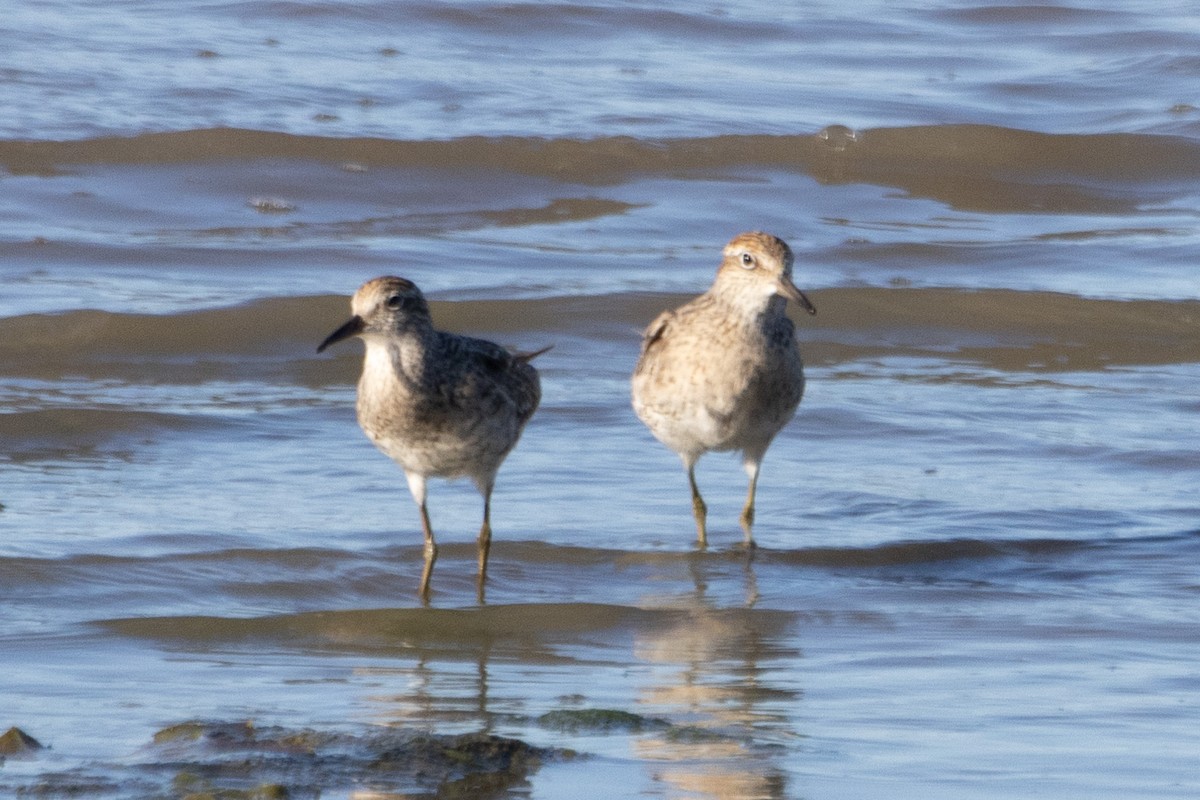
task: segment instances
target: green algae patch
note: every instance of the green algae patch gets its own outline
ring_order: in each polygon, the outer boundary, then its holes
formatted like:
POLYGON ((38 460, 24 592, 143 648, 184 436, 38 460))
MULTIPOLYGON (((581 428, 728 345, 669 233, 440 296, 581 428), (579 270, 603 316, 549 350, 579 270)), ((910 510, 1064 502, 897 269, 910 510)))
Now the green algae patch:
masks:
POLYGON ((189 721, 169 726, 158 731, 153 736, 153 743, 158 746, 176 744, 183 744, 202 741, 212 744, 222 741, 234 742, 253 737, 253 726, 252 722, 228 723, 212 723, 201 721, 189 721))
POLYGON ((178 774, 172 783, 172 796, 185 800, 289 800, 291 795, 285 786, 278 784, 265 784, 243 789, 219 788, 214 786, 211 781, 187 772, 178 774))
POLYGON ((223 722, 190 721, 166 727, 156 732, 152 739, 153 745, 163 751, 204 749, 214 753, 244 750, 256 750, 293 753, 302 752, 311 753, 324 744, 334 740, 330 735, 310 730, 289 731, 276 728, 267 728, 260 732, 252 722, 223 722))
POLYGON ((734 737, 724 733, 706 728, 692 725, 677 726, 673 725, 666 732, 664 737, 667 741, 682 744, 701 744, 730 741, 739 741, 741 737, 734 737))
POLYGON ((396 728, 369 728, 356 731, 329 731, 254 725, 250 722, 189 721, 159 729, 136 763, 95 764, 76 770, 29 777, 26 783, 14 783, 0 772, 0 797, 29 795, 50 797, 85 796, 101 800, 315 800, 323 796, 349 794, 438 798, 448 800, 502 797, 527 785, 529 777, 546 761, 571 757, 570 751, 534 746, 521 740, 483 732, 447 735, 408 731, 396 728))
POLYGON ((30 756, 45 748, 42 744, 19 728, 13 726, 0 736, 0 756, 30 756))
POLYGON ((718 731, 693 725, 678 725, 657 717, 649 717, 623 710, 598 708, 594 709, 563 709, 551 711, 539 717, 537 721, 544 727, 565 733, 577 734, 590 732, 603 734, 614 733, 638 734, 653 733, 666 741, 682 744, 704 744, 738 739, 718 731))
POLYGON ((635 733, 666 730, 672 726, 664 719, 646 717, 635 713, 616 709, 561 709, 548 712, 538 718, 538 722, 545 727, 564 732, 594 731, 599 732, 631 732, 635 733))
POLYGON ((178 742, 188 742, 197 740, 203 735, 204 729, 203 723, 197 722, 186 722, 164 728, 154 733, 152 740, 154 744, 159 745, 178 742))

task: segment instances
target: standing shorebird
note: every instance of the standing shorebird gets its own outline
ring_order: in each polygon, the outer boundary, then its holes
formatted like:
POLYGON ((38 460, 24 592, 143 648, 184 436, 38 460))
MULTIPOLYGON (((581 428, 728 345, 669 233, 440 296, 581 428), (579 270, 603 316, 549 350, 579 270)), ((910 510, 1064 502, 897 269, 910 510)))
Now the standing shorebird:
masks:
POLYGON ((482 601, 491 538, 490 500, 498 468, 517 442, 540 400, 540 379, 530 361, 544 350, 529 354, 513 354, 493 342, 435 330, 425 298, 413 282, 397 277, 380 277, 363 284, 352 298, 352 317, 319 344, 318 352, 339 341, 356 336, 365 342, 363 371, 359 381, 356 407, 358 420, 368 439, 403 468, 410 491, 419 508, 424 538, 424 565, 419 592, 422 599, 428 600, 431 574, 438 552, 426 507, 428 477, 470 477, 483 497, 483 519, 478 538, 478 592, 482 601))
POLYGON ((803 366, 792 323, 785 313, 788 298, 813 315, 817 310, 792 281, 793 254, 785 242, 767 233, 741 233, 727 244, 714 283, 708 291, 679 308, 662 313, 645 331, 639 360, 632 377, 632 402, 637 415, 657 438, 680 456, 686 469, 691 490, 699 547, 707 546, 706 507, 695 481, 695 464, 705 452, 740 450, 749 480, 747 497, 740 519, 747 546, 753 546, 752 530, 756 487, 761 461, 774 436, 791 419, 802 397, 804 386, 803 366))

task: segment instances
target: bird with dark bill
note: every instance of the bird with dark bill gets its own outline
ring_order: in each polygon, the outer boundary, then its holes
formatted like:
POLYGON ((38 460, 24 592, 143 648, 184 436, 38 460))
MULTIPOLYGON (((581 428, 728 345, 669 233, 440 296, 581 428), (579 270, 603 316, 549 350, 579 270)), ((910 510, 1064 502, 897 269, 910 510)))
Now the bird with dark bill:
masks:
POLYGON ((419 511, 424 538, 424 565, 418 595, 428 602, 431 577, 438 551, 427 508, 427 479, 469 477, 483 497, 483 518, 478 537, 478 594, 482 602, 491 539, 490 502, 498 468, 515 445, 540 401, 540 379, 530 360, 545 351, 517 355, 492 342, 435 329, 426 300, 416 285, 400 277, 378 277, 363 284, 352 298, 352 317, 320 343, 318 353, 342 340, 358 336, 365 344, 363 368, 357 389, 357 419, 368 438, 402 468, 419 511))
POLYGON ((707 544, 707 508, 696 483, 695 466, 701 456, 708 451, 741 451, 749 485, 740 520, 747 546, 752 547, 756 487, 762 458, 777 433, 792 418, 802 398, 805 384, 802 359, 785 306, 790 299, 811 315, 817 309, 792 281, 793 253, 783 240, 760 231, 737 235, 725 248, 712 288, 677 309, 663 313, 647 327, 632 380, 632 401, 635 412, 656 438, 679 455, 687 472, 699 547, 707 544))

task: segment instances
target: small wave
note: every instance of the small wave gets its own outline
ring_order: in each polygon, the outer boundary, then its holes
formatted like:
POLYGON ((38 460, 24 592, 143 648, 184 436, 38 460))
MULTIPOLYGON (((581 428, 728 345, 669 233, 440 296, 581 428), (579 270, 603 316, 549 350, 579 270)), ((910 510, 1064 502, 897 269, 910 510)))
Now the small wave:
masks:
POLYGON ((696 12, 622 6, 607 7, 601 4, 527 3, 481 3, 463 7, 417 5, 413 13, 471 31, 476 36, 523 37, 533 30, 562 39, 592 42, 598 34, 609 35, 612 31, 624 29, 650 31, 677 41, 709 40, 724 45, 731 37, 755 41, 777 39, 787 35, 786 28, 723 14, 717 15, 698 8, 696 12))
POLYGON ((914 195, 935 198, 958 208, 995 211, 1131 211, 1149 198, 1160 200, 1167 194, 1190 191, 1200 173, 1200 142, 1181 137, 1127 133, 1099 134, 1051 134, 985 125, 956 124, 872 129, 830 138, 828 130, 787 135, 727 135, 697 138, 651 139, 617 136, 587 139, 524 137, 465 137, 448 140, 402 140, 308 136, 233 128, 206 129, 68 141, 0 141, 0 161, 13 174, 55 175, 81 164, 154 164, 289 158, 377 168, 492 169, 593 185, 619 184, 636 175, 762 167, 795 169, 827 183, 861 182, 900 188, 914 195))
POLYGON ((0 356, 5 362, 5 374, 52 380, 70 376, 98 379, 199 382, 256 375, 261 379, 294 377, 290 369, 281 374, 277 367, 305 354, 315 355, 315 345, 347 312, 345 298, 324 297, 296 299, 267 299, 246 305, 162 315, 119 313, 85 310, 61 313, 24 315, 0 320, 0 356))
MULTIPOLYGON (((1200 362, 1200 301, 1102 300, 1046 292, 858 287, 814 291, 821 315, 797 321, 805 354, 812 363, 834 363, 887 356, 920 356, 976 362, 1009 371, 1100 370, 1110 366, 1200 362)), ((0 319, 0 356, 7 375, 53 380, 66 376, 193 383, 224 379, 271 380, 309 386, 352 379, 358 355, 351 347, 334 359, 316 355, 315 345, 348 314, 344 296, 270 298, 239 306, 163 315, 150 315, 81 311, 0 319)), ((596 339, 621 343, 635 351, 640 329, 663 309, 679 305, 687 296, 631 292, 607 295, 495 300, 437 301, 430 304, 437 325, 451 330, 485 336, 518 346, 541 346, 569 339, 596 339)))
POLYGON ((997 4, 971 8, 938 10, 931 12, 931 16, 953 22, 992 26, 1010 26, 1018 28, 1035 28, 1039 30, 1048 25, 1068 23, 1081 26, 1090 23, 1110 23, 1128 16, 1121 12, 1104 9, 1079 9, 1052 4, 1026 6, 1011 4, 1007 5, 997 4))
MULTIPOLYGON (((219 239, 224 242, 242 239, 254 241, 267 237, 277 240, 290 238, 302 241, 317 238, 360 237, 364 236, 429 234, 494 228, 517 227, 543 224, 587 221, 626 213, 637 206, 633 204, 593 197, 558 197, 538 206, 514 207, 494 210, 482 209, 463 211, 402 213, 347 221, 323 222, 286 222, 272 226, 259 225, 236 227, 225 226, 194 231, 182 230, 161 230, 158 234, 176 238, 219 239)), ((250 204, 258 210, 273 213, 293 210, 286 201, 275 198, 252 198, 250 204)))
POLYGON ((1014 540, 955 539, 939 541, 912 541, 892 542, 866 548, 815 548, 766 554, 768 560, 789 564, 835 568, 843 567, 860 568, 897 567, 958 561, 977 562, 1016 556, 1047 556, 1073 553, 1091 546, 1089 541, 1044 539, 1014 540))
POLYGON ((53 408, 0 414, 0 439, 4 444, 0 460, 10 460, 17 463, 38 460, 75 459, 92 456, 118 457, 165 435, 215 425, 212 420, 205 417, 113 408, 53 408))
POLYGON ((590 603, 527 603, 462 609, 400 608, 309 612, 249 618, 202 616, 142 617, 96 622, 101 627, 124 636, 153 639, 172 647, 214 649, 235 648, 241 646, 348 652, 393 653, 403 652, 474 653, 481 639, 498 651, 517 647, 526 656, 548 661, 565 659, 554 652, 554 643, 586 633, 593 635, 627 635, 631 632, 671 628, 687 616, 686 612, 590 603))
MULTIPOLYGON (((260 601, 264 596, 337 602, 349 599, 357 603, 373 595, 387 596, 395 590, 397 564, 420 565, 423 547, 416 543, 377 550, 354 551, 336 548, 266 548, 242 546, 191 551, 172 551, 150 556, 83 553, 64 558, 34 557, 0 557, 0 585, 23 593, 43 593, 58 584, 102 589, 137 586, 195 594, 197 585, 219 575, 223 591, 245 592, 260 601)), ((1026 558, 1051 562, 1089 551, 1108 550, 1125 559, 1139 553, 1192 553, 1200 544, 1200 530, 1123 537, 1069 538, 962 538, 888 541, 868 546, 758 547, 749 560, 743 548, 698 550, 634 550, 557 544, 536 540, 505 540, 494 545, 500 559, 510 564, 589 575, 645 567, 705 566, 803 566, 821 568, 875 568, 955 562, 980 563, 1009 558, 1026 558)), ((616 621, 627 613, 659 614, 669 609, 632 609, 600 603, 572 619, 616 621)), ((441 546, 442 561, 470 567, 477 553, 473 542, 448 542, 441 546)), ((396 609, 372 614, 422 614, 422 609, 396 609)), ((565 611, 542 610, 532 613, 569 617, 570 603, 565 611)), ((468 613, 478 609, 438 610, 437 614, 468 613)), ((495 609, 513 607, 502 603, 484 615, 504 615, 495 609)), ((488 626, 509 625, 496 618, 488 626)))
MULTIPOLYGON (((745 584, 780 588, 802 580, 827 584, 832 575, 889 583, 908 580, 1024 589, 1033 593, 1061 591, 1064 580, 1123 573, 1130 562, 1159 564, 1150 572, 1190 576, 1185 566, 1194 562, 1200 537, 1191 529, 1175 533, 1125 537, 913 540, 840 547, 759 548, 750 558, 743 549, 630 550, 558 545, 535 540, 498 541, 489 603, 476 606, 473 576, 474 543, 452 542, 444 546, 437 600, 432 608, 417 607, 414 593, 421 560, 420 544, 359 551, 330 548, 239 548, 148 556, 84 554, 66 558, 0 557, 0 594, 18 617, 50 614, 120 636, 153 640, 170 649, 224 651, 241 648, 398 654, 412 652, 460 657, 485 643, 497 654, 518 649, 541 659, 562 659, 561 644, 583 642, 599 648, 632 640, 667 641, 679 631, 699 627, 736 642, 739 630, 778 647, 806 612, 772 588, 769 602, 744 602, 745 584), (61 595, 67 602, 47 607, 45 598, 61 595), (728 605, 713 605, 717 597, 736 598, 728 605)), ((831 609, 809 608, 809 614, 842 613, 831 609)), ((1177 580, 1188 592, 1195 581, 1177 580)))

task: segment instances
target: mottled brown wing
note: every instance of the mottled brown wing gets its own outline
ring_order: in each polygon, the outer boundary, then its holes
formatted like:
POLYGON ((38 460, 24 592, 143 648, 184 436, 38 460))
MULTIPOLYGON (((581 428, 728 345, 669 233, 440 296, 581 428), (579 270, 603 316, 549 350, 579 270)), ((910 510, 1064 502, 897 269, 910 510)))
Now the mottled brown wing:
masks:
POLYGON ((646 355, 664 335, 675 315, 674 311, 665 311, 658 316, 646 329, 643 335, 638 365, 634 372, 641 371, 646 355))
POLYGON ((549 349, 548 347, 532 353, 514 353, 501 346, 490 341, 460 336, 459 341, 471 354, 471 360, 480 366, 487 379, 475 388, 477 392, 505 396, 512 404, 513 413, 522 425, 530 418, 540 403, 541 392, 539 376, 536 370, 529 362, 534 358, 549 349))

